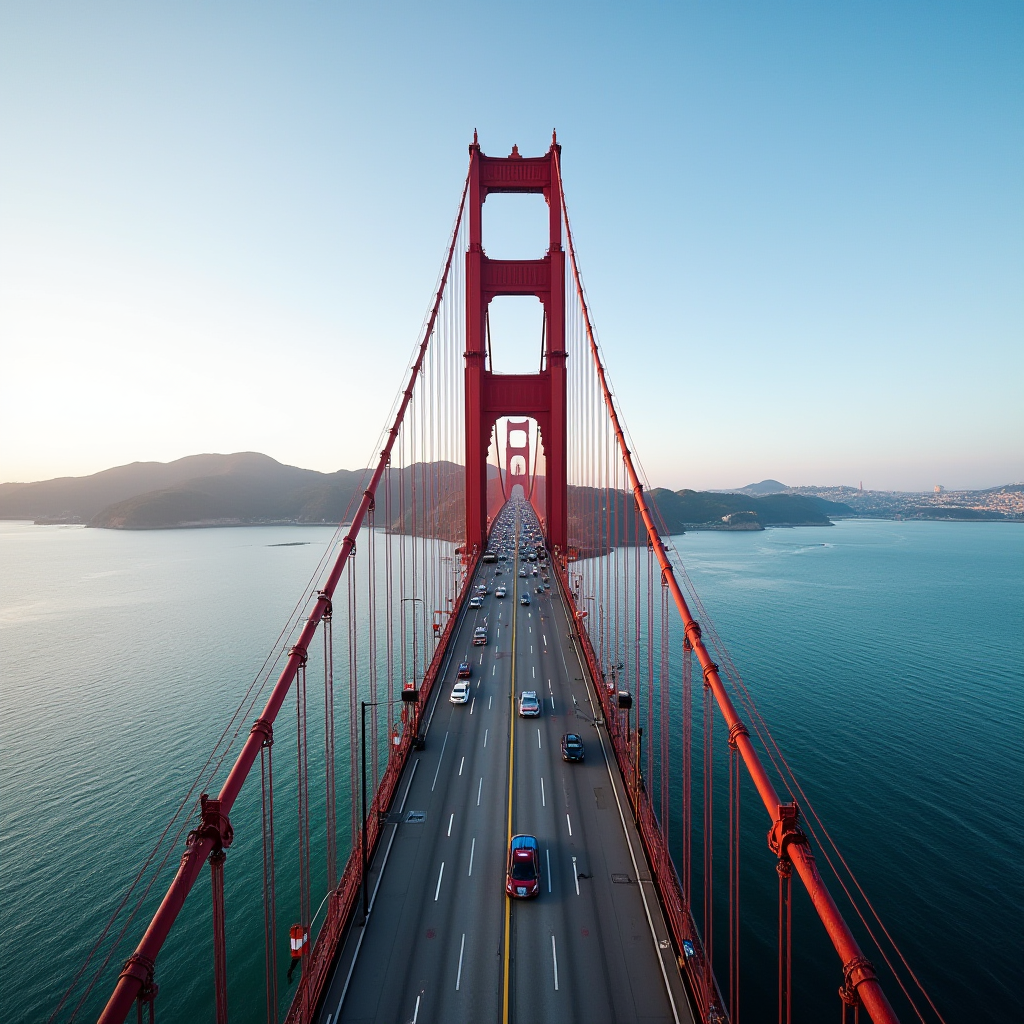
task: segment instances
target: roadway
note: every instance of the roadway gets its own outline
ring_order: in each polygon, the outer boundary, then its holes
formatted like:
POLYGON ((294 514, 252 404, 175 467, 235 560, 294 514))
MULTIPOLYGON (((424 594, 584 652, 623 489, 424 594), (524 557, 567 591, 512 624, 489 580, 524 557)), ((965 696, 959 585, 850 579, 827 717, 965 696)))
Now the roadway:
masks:
POLYGON ((590 686, 570 630, 566 608, 553 577, 549 593, 535 594, 540 578, 518 578, 519 560, 479 566, 472 585, 486 582, 490 591, 481 609, 464 609, 427 714, 427 748, 411 757, 368 878, 373 897, 367 925, 349 929, 318 1019, 324 1023, 506 1021, 523 1022, 667 1022, 692 1020, 665 926, 618 777, 595 719, 590 686), (509 900, 503 892, 509 836, 525 832, 537 836, 541 851, 541 895, 533 901, 509 900), (448 700, 459 660, 472 665, 470 704, 453 706, 448 700), (585 763, 565 763, 559 741, 566 731, 580 732, 587 747, 585 763), (518 693, 531 688, 544 700, 540 718, 520 718, 515 712, 518 693), (488 628, 488 646, 472 647, 473 630, 481 624, 488 628), (501 582, 509 588, 505 599, 493 595, 501 582), (518 603, 526 584, 532 605, 518 603))

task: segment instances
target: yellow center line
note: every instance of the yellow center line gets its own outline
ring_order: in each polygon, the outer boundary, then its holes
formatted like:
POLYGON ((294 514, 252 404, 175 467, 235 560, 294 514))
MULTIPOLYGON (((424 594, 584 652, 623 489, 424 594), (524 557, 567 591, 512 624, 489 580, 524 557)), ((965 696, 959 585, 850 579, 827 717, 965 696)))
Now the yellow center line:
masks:
MULTIPOLYGON (((517 510, 515 525, 516 536, 513 567, 512 640, 510 711, 511 719, 509 755, 507 829, 506 846, 507 851, 511 843, 513 823, 513 796, 514 748, 516 717, 515 705, 516 641, 517 607, 519 532, 519 515, 517 510)), ((506 893, 503 953, 503 996, 502 1019, 503 1024, 508 1024, 509 1018, 510 990, 509 983, 510 957, 510 937, 511 899, 506 893)))

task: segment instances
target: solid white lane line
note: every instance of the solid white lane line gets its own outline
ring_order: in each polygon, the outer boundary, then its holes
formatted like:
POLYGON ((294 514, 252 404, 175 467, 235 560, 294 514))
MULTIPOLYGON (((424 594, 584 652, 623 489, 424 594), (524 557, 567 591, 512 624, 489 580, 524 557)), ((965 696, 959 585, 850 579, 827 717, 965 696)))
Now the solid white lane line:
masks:
POLYGON ((551 893, 552 889, 552 879, 550 863, 550 850, 546 848, 547 876, 547 884, 548 892, 551 893))
POLYGON ((539 727, 537 729, 538 748, 541 749, 541 733, 539 727))
POLYGON ((558 971, 555 938, 552 934, 551 939, 553 963, 554 979, 554 990, 558 992, 558 971))
POLYGON ((575 706, 578 706, 575 696, 576 695, 572 695, 573 702, 575 706))
POLYGON ((553 696, 550 697, 552 711, 556 710, 555 709, 555 704, 553 696))
POLYGON ((532 668, 532 672, 533 678, 536 678, 536 668, 535 666, 532 668))
MULTIPOLYGON (((492 666, 492 675, 493 677, 496 673, 496 665, 492 666)), ((479 681, 478 684, 479 686, 479 681)))
POLYGON ((572 834, 571 823, 570 818, 568 813, 566 813, 566 817, 569 835, 571 838, 572 834))
POLYGON ((472 715, 474 710, 475 704, 475 696, 471 699, 470 715, 472 715))
POLYGON ((459 775, 460 777, 463 771, 465 756, 463 756, 460 762, 459 775))
POLYGON ((481 665, 482 667, 484 653, 482 652, 481 652, 479 660, 479 665, 481 665))
POLYGON ((540 779, 540 785, 542 801, 542 806, 546 806, 546 800, 545 793, 544 780, 542 776, 540 779))
POLYGON ((547 646, 548 642, 545 634, 542 634, 544 645, 547 646))
POLYGON ((577 869, 577 857, 572 857, 574 879, 575 883, 576 893, 578 897, 580 894, 579 881, 579 877, 577 869))
POLYGON ((479 688, 482 680, 480 679, 478 679, 476 683, 476 688, 479 688))
POLYGON ((532 626, 529 626, 528 628, 530 633, 532 633, 532 626))
POLYGON ((476 804, 480 806, 482 787, 482 777, 481 777, 478 784, 478 794, 476 804))
POLYGON ((453 823, 454 815, 454 811, 450 816, 449 827, 448 825, 447 836, 450 837, 453 823))
POLYGON ((492 704, 493 696, 494 695, 490 696, 489 697, 488 709, 491 710, 492 708, 492 704))
POLYGON ((460 987, 465 941, 465 933, 463 933, 461 943, 457 979, 455 989, 459 992, 460 987))
POLYGON ((475 852, 475 836, 472 841, 471 848, 471 853, 469 865, 468 875, 471 876, 472 872, 473 863, 475 852))
POLYGON ((419 1008, 420 1008, 421 995, 418 995, 416 1001, 414 1012, 412 1019, 411 1024, 417 1024, 419 1008))
POLYGON ((434 901, 438 901, 439 891, 441 886, 441 882, 443 877, 444 866, 444 862, 442 862, 436 887, 435 892, 434 901))
POLYGON ((431 788, 431 792, 433 792, 436 784, 441 763, 442 763, 444 753, 448 736, 448 732, 446 731, 441 753, 438 762, 431 788))
POLYGON ((483 743, 483 747, 486 749, 489 730, 485 728, 485 733, 483 743))

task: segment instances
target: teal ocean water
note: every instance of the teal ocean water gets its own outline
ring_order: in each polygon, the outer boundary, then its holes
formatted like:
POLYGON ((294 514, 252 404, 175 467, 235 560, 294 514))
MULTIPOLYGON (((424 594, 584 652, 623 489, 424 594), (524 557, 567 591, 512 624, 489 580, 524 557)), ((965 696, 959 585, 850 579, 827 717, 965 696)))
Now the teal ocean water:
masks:
MULTIPOLYGON (((675 542, 704 604, 787 756, 866 890, 948 1020, 1019 1021, 1024 1015, 1021 986, 1024 838, 1020 796, 1024 770, 1024 530, 1014 525, 845 521, 832 528, 689 534, 675 542)), ((0 522, 0 911, 0 1021, 46 1021, 256 675, 324 553, 330 530, 294 527, 123 533, 0 522)), ((239 884, 245 873, 258 871, 258 778, 235 808, 236 844, 228 856, 227 893, 232 1017, 262 1019, 263 926, 260 894, 239 884)), ((158 964, 162 1021, 208 1019, 212 1000, 209 883, 203 876, 158 964)), ((773 991, 774 933, 761 927, 774 911, 774 869, 768 850, 744 854, 747 1016, 765 1020, 755 1001, 773 991)), ((805 978, 800 1019, 838 1019, 838 972, 821 929, 798 904, 796 978, 805 978)), ((177 862, 180 844, 77 1019, 93 1019, 177 862)), ((746 796, 744 827, 763 836, 768 820, 746 796)), ((295 810, 283 795, 277 813, 284 828, 295 810)), ((283 729, 274 755, 287 758, 290 732, 283 729)), ((287 903, 295 882, 281 878, 278 899, 287 903)), ((347 735, 347 719, 339 713, 339 737, 347 735)), ((278 864, 289 857, 283 839, 278 864)))

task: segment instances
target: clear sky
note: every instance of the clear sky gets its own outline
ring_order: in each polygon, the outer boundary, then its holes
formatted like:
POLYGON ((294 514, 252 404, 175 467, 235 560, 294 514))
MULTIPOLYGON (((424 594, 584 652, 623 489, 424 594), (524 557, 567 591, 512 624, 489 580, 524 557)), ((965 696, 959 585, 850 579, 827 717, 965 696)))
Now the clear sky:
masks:
MULTIPOLYGON (((268 3, 4 2, 0 7, 0 480, 33 480, 209 451, 257 450, 304 468, 359 468, 368 460, 420 327, 455 209, 474 127, 486 153, 542 153, 558 127, 568 200, 590 298, 619 402, 653 485, 726 488, 772 476, 789 484, 848 483, 880 488, 983 487, 1024 478, 1024 4, 1013 2, 764 2, 268 3)), ((492 229, 512 257, 528 221, 495 209, 492 229)))

